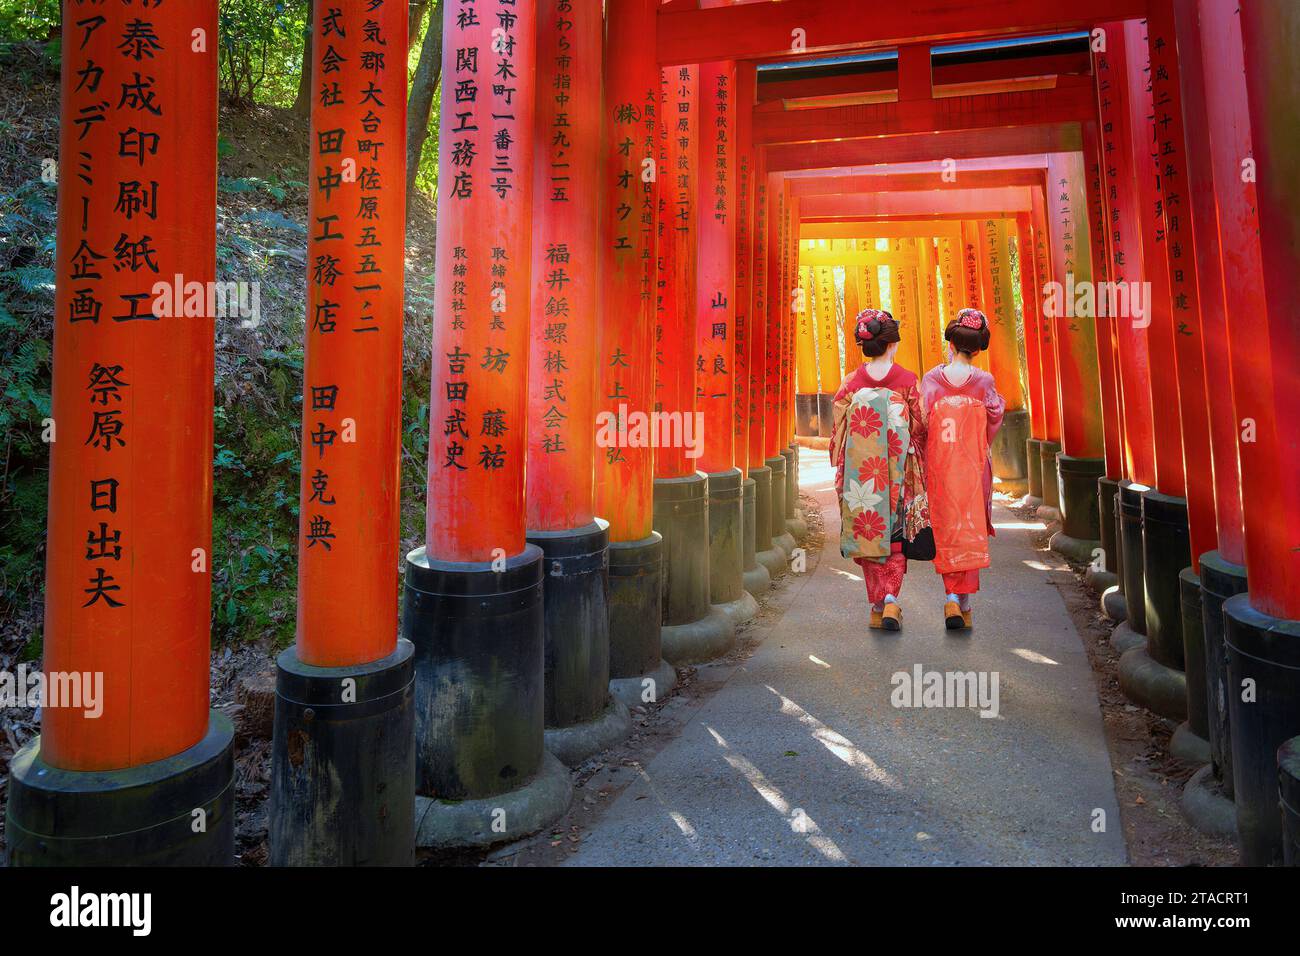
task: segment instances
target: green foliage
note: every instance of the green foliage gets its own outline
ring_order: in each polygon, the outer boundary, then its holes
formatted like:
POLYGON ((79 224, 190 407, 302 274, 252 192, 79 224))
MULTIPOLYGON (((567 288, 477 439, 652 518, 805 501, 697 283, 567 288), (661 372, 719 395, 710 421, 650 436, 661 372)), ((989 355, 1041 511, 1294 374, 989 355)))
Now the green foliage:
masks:
POLYGON ((302 67, 303 34, 308 8, 307 0, 220 0, 218 10, 220 90, 230 103, 244 105, 260 102, 280 106, 292 105, 302 67))
POLYGON ((0 43, 15 41, 45 41, 61 23, 60 0, 0 0, 0 43))

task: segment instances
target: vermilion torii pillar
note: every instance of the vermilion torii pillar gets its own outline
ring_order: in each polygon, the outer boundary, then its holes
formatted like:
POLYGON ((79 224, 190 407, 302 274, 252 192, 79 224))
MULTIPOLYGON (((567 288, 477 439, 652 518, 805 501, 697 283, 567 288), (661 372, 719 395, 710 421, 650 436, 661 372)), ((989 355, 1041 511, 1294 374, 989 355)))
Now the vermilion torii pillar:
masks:
POLYGON ((751 473, 750 455, 752 419, 756 400, 752 390, 754 329, 758 321, 754 311, 754 292, 761 278, 756 251, 756 197, 759 172, 751 135, 752 109, 757 95, 754 63, 742 63, 737 66, 736 104, 737 208, 735 255, 735 346, 733 372, 735 379, 734 421, 735 460, 742 473, 742 578, 745 591, 756 597, 771 586, 771 575, 766 566, 758 562, 758 531, 757 527, 758 483, 751 473))
POLYGON ((830 438, 833 426, 833 397, 841 383, 839 328, 836 305, 836 292, 832 267, 818 266, 807 270, 813 301, 812 314, 816 347, 818 384, 817 391, 817 424, 819 437, 830 438))
MULTIPOLYGON (((1115 518, 1116 496, 1124 473, 1122 400, 1120 395, 1116 361, 1114 318, 1107 309, 1097 309, 1094 296, 1094 319, 1103 425, 1105 473, 1097 479, 1097 503, 1101 554, 1089 563, 1085 576, 1088 585, 1103 594, 1103 611, 1108 600, 1113 608, 1117 602, 1119 565, 1115 518), (1108 599, 1105 592, 1116 587, 1116 592, 1108 599)), ((1083 152, 1088 206, 1090 253, 1093 279, 1098 288, 1110 279, 1109 237, 1104 203, 1102 197, 1101 141, 1097 122, 1084 122, 1083 152)))
POLYGON ((623 431, 599 428, 594 404, 600 369, 598 339, 603 312, 602 270, 590 266, 601 261, 599 226, 605 184, 600 154, 603 141, 602 76, 604 21, 597 8, 545 1, 538 6, 536 141, 533 175, 531 316, 530 320, 527 487, 528 541, 542 549, 544 565, 545 661, 546 748, 570 766, 618 740, 631 727, 625 706, 611 702, 609 691, 611 665, 610 610, 608 601, 609 523, 595 516, 593 460, 602 441, 621 455, 623 431))
MULTIPOLYGON (((759 151, 753 151, 754 182, 751 318, 747 328, 747 346, 749 358, 748 401, 748 471, 755 484, 755 560, 768 570, 769 580, 773 580, 785 569, 786 555, 774 538, 781 531, 773 523, 773 470, 770 460, 766 390, 769 371, 771 310, 769 273, 772 265, 770 258, 768 179, 759 151)), ((781 470, 779 495, 784 495, 784 469, 781 470)))
POLYGON ((15 754, 10 767, 6 854, 11 865, 232 865, 234 861, 232 725, 209 707, 209 666, 217 78, 216 0, 161 8, 138 2, 66 7, 62 88, 48 539, 43 669, 52 689, 60 676, 69 693, 42 699, 42 733, 15 754))
POLYGON ((767 304, 763 406, 764 463, 771 470, 772 494, 771 529, 774 546, 788 559, 795 547, 795 540, 786 527, 787 504, 788 460, 784 454, 786 425, 783 409, 786 351, 786 324, 790 309, 785 271, 786 247, 785 238, 785 190, 783 177, 775 173, 767 173, 766 179, 767 223, 767 304))
POLYGON ((1124 600, 1104 599, 1103 606, 1112 617, 1122 618, 1120 643, 1141 644, 1146 631, 1141 514, 1141 494, 1155 485, 1154 417, 1146 330, 1150 321, 1150 305, 1144 295, 1143 239, 1139 221, 1129 117, 1128 44, 1123 23, 1111 22, 1100 27, 1107 40, 1106 49, 1094 52, 1093 60, 1098 96, 1100 145, 1103 161, 1103 199, 1108 223, 1109 279, 1127 292, 1128 307, 1112 317, 1117 357, 1117 390, 1122 397, 1124 478, 1118 483, 1115 508, 1119 574, 1124 600))
POLYGON ((1037 506, 1042 500, 1041 439, 1045 432, 1044 396, 1042 390, 1041 353, 1037 330, 1041 321, 1038 311, 1041 304, 1034 269, 1033 238, 1030 213, 1017 213, 1016 221, 1018 258, 1021 290, 1022 312, 1031 421, 1031 434, 1026 440, 1027 503, 1037 506))
POLYGON ((757 610, 757 602, 743 588, 743 474, 735 465, 734 405, 735 319, 735 241, 739 211, 736 186, 738 163, 736 115, 736 63, 720 61, 701 65, 699 88, 701 119, 699 197, 696 306, 697 362, 697 406, 703 414, 703 451, 697 466, 708 475, 708 510, 710 526, 710 584, 712 604, 722 607, 735 623, 750 619, 757 610))
POLYGON ((1234 691, 1227 686, 1224 602, 1247 589, 1247 564, 1252 575, 1278 575, 1280 567, 1272 557, 1283 539, 1269 507, 1244 509, 1247 496, 1262 502, 1279 500, 1278 473, 1267 466, 1276 434, 1273 414, 1251 420, 1251 430, 1244 429, 1245 408, 1270 408, 1272 383, 1267 308, 1263 284, 1255 184, 1244 172, 1252 147, 1238 4, 1232 0, 1207 0, 1178 11, 1178 43, 1181 59, 1189 154, 1189 186, 1195 202, 1198 272, 1214 473, 1218 550, 1199 555, 1210 767, 1216 786, 1207 790, 1205 776, 1198 773, 1186 785, 1208 797, 1219 790, 1228 801, 1234 797, 1234 773, 1228 702, 1234 691), (1202 36, 1214 37, 1212 44, 1201 43, 1202 36))
POLYGON ((662 70, 662 147, 658 175, 661 214, 659 256, 662 299, 659 308, 661 332, 657 346, 662 387, 659 402, 666 414, 678 414, 682 441, 659 449, 655 459, 654 528, 663 538, 662 654, 673 664, 712 659, 734 644, 734 626, 727 615, 710 604, 709 534, 706 478, 698 467, 706 436, 702 413, 696 410, 696 268, 699 224, 700 128, 699 67, 686 65, 662 70))
MULTIPOLYGON (((596 465, 598 510, 610 521, 610 677, 619 700, 648 704, 675 683, 675 674, 661 657, 663 537, 653 528, 654 444, 672 444, 678 437, 654 427, 657 302, 656 248, 661 82, 653 51, 657 7, 654 0, 615 0, 608 5, 604 66, 605 88, 600 267, 604 298, 599 340, 601 432, 616 440, 599 440, 596 465)), ((610 735, 595 733, 580 758, 606 748, 610 735)))
POLYGON ((399 485, 405 212, 406 11, 401 4, 373 5, 366 0, 317 2, 313 22, 307 262, 297 642, 278 656, 270 821, 270 861, 275 865, 411 865, 414 861, 413 794, 415 783, 412 644, 397 639, 394 568, 399 552, 399 485), (291 750, 311 754, 310 760, 291 758, 291 750))
POLYGON ((984 307, 992 332, 988 356, 989 368, 1006 403, 1006 415, 991 448, 994 475, 999 481, 999 490, 1013 497, 1023 496, 1028 490, 1026 443, 1030 430, 1030 417, 1021 383, 1021 357, 1012 288, 1007 220, 989 219, 976 222, 979 234, 979 262, 984 307))
POLYGON ((1104 442, 1094 314, 1086 299, 1081 300, 1072 294, 1080 284, 1093 282, 1084 161, 1080 153, 1048 154, 1047 199, 1052 245, 1053 279, 1052 295, 1044 291, 1044 306, 1054 324, 1062 451, 1056 456, 1062 529, 1053 539, 1052 548, 1082 563, 1090 562, 1100 539, 1096 480, 1104 474, 1104 442))
POLYGON ((1040 371, 1044 404, 1044 435, 1038 445, 1042 488, 1042 507, 1048 514, 1059 513, 1059 479, 1056 456, 1061 451, 1061 413, 1057 374, 1056 332, 1054 320, 1046 314, 1045 295, 1053 278, 1053 255, 1051 237, 1048 228, 1045 197, 1041 191, 1033 190, 1031 197, 1031 212, 1034 238, 1033 249, 1034 272, 1037 278, 1040 323, 1036 333, 1039 339, 1040 371))
MULTIPOLYGON (((1293 4, 1252 4, 1240 10, 1258 212, 1263 287, 1269 308, 1267 325, 1273 406, 1237 401, 1237 415, 1246 421, 1272 414, 1276 422, 1272 447, 1253 448, 1250 461, 1277 476, 1279 495, 1271 500, 1245 494, 1250 594, 1232 597, 1224 604, 1229 687, 1238 688, 1249 679, 1258 692, 1254 703, 1246 703, 1236 691, 1229 696, 1238 830, 1246 863, 1280 862, 1284 836, 1278 812, 1279 783, 1291 844, 1286 851, 1286 863, 1296 864, 1295 829, 1300 788, 1295 761, 1279 764, 1282 742, 1300 733, 1300 695, 1295 677, 1300 666, 1300 498, 1296 478, 1300 463, 1300 428, 1290 410, 1300 389, 1294 362, 1300 342, 1294 311, 1300 296, 1300 257, 1298 253, 1296 184, 1300 171, 1295 152, 1296 93, 1293 83, 1279 80, 1294 77, 1300 65, 1295 40, 1300 31, 1300 12, 1293 4), (1273 522, 1271 560, 1280 567, 1274 572, 1258 578, 1251 556, 1251 510, 1265 509, 1273 522)), ((1249 467, 1243 450, 1242 473, 1249 467)), ((1263 340, 1245 343, 1252 350, 1263 340)), ((1294 754, 1296 741, 1286 745, 1294 754)))
POLYGON ((542 550, 526 541, 524 500, 534 161, 537 9, 511 0, 449 0, 445 6, 439 149, 439 198, 430 413, 429 479, 425 545, 407 555, 402 631, 416 647, 417 743, 417 845, 440 847, 488 844, 540 825, 564 811, 571 792, 567 770, 544 750, 542 550))
MULTIPOLYGON (((1160 153, 1170 102, 1162 81, 1148 78, 1162 67, 1152 61, 1146 24, 1130 20, 1124 26, 1130 148, 1136 185, 1145 277, 1151 292, 1146 337, 1149 357, 1152 408, 1161 410, 1162 426, 1154 430, 1156 487, 1142 492, 1141 502, 1143 583, 1146 642, 1126 652, 1120 668, 1121 687, 1129 698, 1170 719, 1181 721, 1186 715, 1186 692, 1178 575, 1190 560, 1175 331, 1177 305, 1172 290, 1169 264, 1172 248, 1163 214, 1165 203, 1174 197, 1183 208, 1183 182, 1166 175, 1167 161, 1160 153), (1157 123, 1157 102, 1164 119, 1157 123), (1153 89, 1160 84, 1162 91, 1157 98, 1153 89)), ((1130 616, 1135 595, 1129 595, 1130 616)))
POLYGON ((797 336, 804 336, 805 323, 810 321, 807 289, 802 288, 798 269, 800 241, 800 199, 791 195, 788 179, 783 187, 785 209, 787 306, 784 339, 785 357, 783 361, 782 416, 784 431, 782 454, 787 459, 786 496, 786 529, 800 545, 807 536, 807 525, 799 510, 799 448, 794 439, 798 426, 799 409, 796 387, 797 336))

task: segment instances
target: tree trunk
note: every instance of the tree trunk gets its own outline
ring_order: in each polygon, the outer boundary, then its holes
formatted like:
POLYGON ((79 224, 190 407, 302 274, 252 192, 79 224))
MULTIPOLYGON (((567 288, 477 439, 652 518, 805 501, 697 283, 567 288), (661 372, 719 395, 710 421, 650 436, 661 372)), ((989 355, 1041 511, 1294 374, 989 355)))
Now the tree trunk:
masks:
POLYGON ((408 36, 408 51, 417 41, 421 24, 425 13, 428 7, 428 0, 410 0, 408 9, 409 13, 408 36))
POLYGON ((442 0, 434 0, 430 5, 429 23, 422 46, 408 101, 407 168, 407 204, 409 212, 415 189, 415 180, 422 152, 428 136, 432 104, 441 73, 443 28, 442 0))
POLYGON ((294 115, 306 119, 310 116, 312 97, 311 87, 313 36, 313 0, 307 0, 306 21, 305 20, 302 65, 297 93, 291 110, 294 115))

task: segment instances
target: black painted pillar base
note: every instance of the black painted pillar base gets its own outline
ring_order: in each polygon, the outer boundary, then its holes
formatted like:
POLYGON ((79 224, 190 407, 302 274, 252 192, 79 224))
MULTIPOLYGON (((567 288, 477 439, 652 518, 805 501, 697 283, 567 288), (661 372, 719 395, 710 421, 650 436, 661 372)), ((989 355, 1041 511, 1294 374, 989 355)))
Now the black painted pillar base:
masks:
POLYGON ((1052 540, 1051 548, 1084 565, 1094 561, 1094 551, 1101 547, 1101 532, 1098 499, 1098 481, 1105 473, 1105 459, 1072 457, 1062 453, 1057 456, 1058 494, 1061 530, 1052 540))
POLYGON ((787 460, 782 454, 766 459, 765 463, 771 473, 771 505, 770 524, 773 546, 781 552, 783 568, 787 566, 790 554, 796 546, 795 540, 786 527, 787 475, 787 460))
POLYGON ((757 493, 756 482, 750 477, 743 480, 742 487, 742 539, 743 585, 747 593, 756 598, 771 587, 771 576, 766 566, 758 562, 756 549, 757 543, 756 525, 757 519, 757 493))
POLYGON ((772 530, 773 491, 772 486, 772 468, 766 464, 761 467, 750 467, 750 476, 755 486, 755 560, 766 569, 771 583, 785 570, 785 553, 773 539, 772 530))
MULTIPOLYGON (((625 708, 610 699, 609 684, 614 621, 609 570, 611 561, 607 522, 598 518, 585 527, 551 532, 529 531, 527 540, 543 551, 545 747, 563 762, 573 766, 614 744, 630 731, 630 718, 625 708)), ((656 576, 638 592, 652 623, 658 619, 659 580, 656 576)), ((645 614, 637 618, 637 625, 644 630, 645 614)), ((616 640, 623 644, 630 636, 621 633, 616 640)), ((646 640, 641 634, 630 638, 646 640)))
POLYGON ((817 433, 819 437, 828 438, 832 436, 834 421, 834 395, 822 393, 817 395, 818 414, 817 433))
POLYGON ((1122 555, 1121 559, 1123 592, 1126 600, 1127 614, 1126 626, 1134 633, 1146 635, 1145 596, 1142 515, 1142 496, 1147 487, 1125 480, 1120 482, 1118 503, 1119 543, 1122 555))
POLYGON ((1223 605, 1231 596, 1246 593, 1248 585, 1245 566, 1229 562, 1217 551, 1210 551, 1200 557, 1202 612, 1206 669, 1206 699, 1211 763, 1214 773, 1228 799, 1233 799, 1233 779, 1231 737, 1227 699, 1231 690, 1228 686, 1224 628, 1223 605))
POLYGON ((1042 440, 1031 437, 1026 439, 1025 443, 1027 486, 1027 496, 1026 504, 1033 506, 1042 505, 1042 454, 1041 450, 1042 440))
POLYGON ((1278 750, 1279 793, 1283 819, 1283 862, 1288 867, 1300 867, 1300 737, 1294 737, 1287 741, 1278 750))
POLYGON ((273 866, 409 866, 414 864, 415 725, 413 644, 403 638, 390 655, 371 663, 341 667, 317 667, 300 662, 295 645, 278 655, 269 819, 269 863, 273 866))
POLYGON ((782 454, 786 459, 786 529, 800 546, 806 538, 808 531, 806 522, 802 515, 799 505, 799 446, 792 445, 782 450, 782 454))
POLYGON ((524 550, 499 562, 453 562, 430 560, 422 547, 407 554, 401 633, 415 646, 416 746, 416 844, 432 848, 483 846, 518 839, 544 827, 565 812, 573 791, 564 765, 544 750, 544 659, 543 556, 540 548, 529 543, 524 550))
POLYGON ((1042 504, 1039 508, 1046 512, 1044 516, 1050 520, 1060 516, 1060 495, 1057 456, 1061 449, 1059 442, 1042 440, 1040 447, 1041 477, 1042 483, 1042 504))
POLYGON ((1026 443, 1030 432, 1031 420, 1029 410, 1020 409, 1006 412, 1001 426, 995 437, 990 450, 995 481, 994 489, 1014 498, 1020 498, 1030 491, 1029 474, 1026 443))
POLYGON ((1096 492, 1101 554, 1100 559, 1091 562, 1084 578, 1087 585, 1102 593, 1119 584, 1120 550, 1118 544, 1116 518, 1116 497, 1119 481, 1104 475, 1097 479, 1097 488, 1096 492))
POLYGON ((710 598, 712 604, 723 610, 736 625, 751 619, 758 610, 757 601, 745 590, 743 545, 744 523, 743 478, 740 469, 733 468, 726 471, 708 474, 709 556, 710 598))
POLYGON ((1200 762, 1209 763, 1209 731, 1205 652, 1200 577, 1188 566, 1179 575, 1184 668, 1187 686, 1187 730, 1203 743, 1204 759, 1200 762))
POLYGON ((664 614, 662 604, 665 592, 663 580, 664 556, 664 539, 657 531, 639 541, 611 543, 609 547, 609 632, 610 642, 609 689, 614 698, 629 707, 661 700, 676 686, 676 673, 662 658, 661 625, 664 614))
POLYGON ((544 718, 546 728, 570 726, 592 720, 602 713, 607 703, 610 668, 610 619, 608 571, 609 558, 608 523, 599 517, 585 527, 555 531, 528 531, 527 540, 542 551, 544 630, 544 718))
POLYGON ((1145 618, 1149 652, 1155 661, 1181 671, 1184 666, 1184 655, 1179 574, 1190 563, 1190 543, 1186 502, 1184 498, 1170 496, 1155 490, 1144 492, 1142 503, 1145 618))
POLYGON ((9 866, 75 867, 168 866, 233 866, 235 862, 233 727, 228 718, 212 710, 206 734, 197 744, 172 757, 126 769, 103 771, 73 771, 52 767, 41 760, 39 735, 20 749, 10 762, 6 822, 6 861, 9 866))
POLYGON ((1283 859, 1282 811, 1279 805, 1278 750, 1284 742, 1300 734, 1300 621, 1279 619, 1254 609, 1247 593, 1230 597, 1223 605, 1229 718, 1238 834, 1243 863, 1254 866, 1279 864, 1283 859))
POLYGON ((795 435, 811 437, 818 435, 818 423, 819 413, 818 396, 814 394, 795 394, 795 435))
POLYGON ((661 650, 662 657, 674 665, 707 661, 727 652, 735 644, 735 626, 726 613, 712 606, 710 594, 708 480, 699 472, 683 478, 656 479, 654 494, 654 528, 663 538, 664 562, 663 568, 661 650))

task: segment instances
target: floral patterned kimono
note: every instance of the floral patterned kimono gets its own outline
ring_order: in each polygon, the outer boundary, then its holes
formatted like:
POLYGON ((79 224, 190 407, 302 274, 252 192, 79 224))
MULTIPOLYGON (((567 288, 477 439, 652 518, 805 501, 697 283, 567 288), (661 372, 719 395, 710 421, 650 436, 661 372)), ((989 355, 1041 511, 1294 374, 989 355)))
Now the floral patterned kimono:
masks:
POLYGON ((989 566, 988 537, 995 534, 991 518, 992 471, 989 447, 1002 422, 1006 403, 996 390, 992 374, 972 367, 968 379, 958 386, 949 380, 942 365, 926 373, 921 385, 922 404, 927 424, 928 442, 926 454, 929 504, 936 547, 935 570, 943 576, 946 592, 962 595, 979 591, 978 569, 989 566))
POLYGON ((830 448, 831 459, 836 468, 836 487, 841 507, 841 553, 862 566, 870 602, 879 608, 887 594, 898 595, 906 568, 901 542, 927 523, 921 457, 925 434, 920 405, 920 395, 915 374, 896 364, 879 380, 873 379, 864 363, 843 384, 834 398, 834 426, 830 448))

